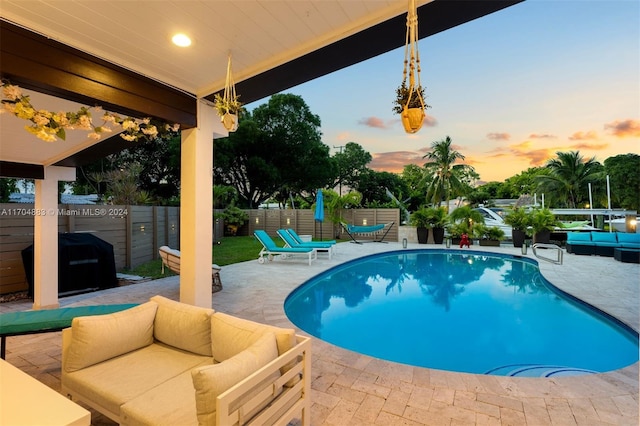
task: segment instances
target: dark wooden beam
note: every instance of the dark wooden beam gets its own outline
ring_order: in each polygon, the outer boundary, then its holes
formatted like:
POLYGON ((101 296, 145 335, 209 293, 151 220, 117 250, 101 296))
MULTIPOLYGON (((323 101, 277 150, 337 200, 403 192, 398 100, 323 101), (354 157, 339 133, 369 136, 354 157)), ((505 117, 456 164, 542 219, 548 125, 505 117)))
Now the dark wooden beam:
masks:
POLYGON ((0 161, 0 177, 6 178, 27 179, 44 179, 44 166, 40 165, 29 164, 4 161, 0 161))
MULTIPOLYGON (((263 98, 374 57, 400 47, 404 45, 406 30, 406 13, 367 29, 248 79, 236 83, 236 91, 241 97, 241 101, 246 104, 263 98)), ((524 1, 525 0, 435 0, 418 8, 419 38, 427 37, 524 1)), ((423 52, 423 60, 428 57, 428 52, 423 52)), ((214 93, 206 98, 213 101, 214 93)))
POLYGON ((196 126, 196 101, 194 96, 173 88, 30 31, 7 22, 0 20, 0 76, 25 88, 85 104, 90 106, 99 105, 108 110, 137 117, 154 117, 170 123, 179 123, 183 129, 196 126))

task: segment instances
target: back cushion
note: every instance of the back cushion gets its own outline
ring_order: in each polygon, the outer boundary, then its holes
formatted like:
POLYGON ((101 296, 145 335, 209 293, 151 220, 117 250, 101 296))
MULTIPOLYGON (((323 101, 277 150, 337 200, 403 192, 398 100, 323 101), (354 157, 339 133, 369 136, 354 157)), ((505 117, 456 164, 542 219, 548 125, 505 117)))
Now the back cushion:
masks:
MULTIPOLYGON (((191 373, 195 391, 198 424, 210 426, 215 425, 216 411, 216 398, 221 394, 278 357, 278 353, 274 333, 265 333, 246 349, 221 363, 193 369, 191 373)), ((244 413, 248 418, 255 413, 244 413)), ((243 400, 239 403, 247 402, 243 400)))
POLYGON ((72 320, 72 337, 63 367, 66 372, 73 372, 149 345, 153 343, 153 328, 154 320, 158 306, 155 302, 148 302, 138 306, 122 311, 111 314, 81 317, 77 317, 72 320))
POLYGON ((211 315, 211 333, 212 351, 213 357, 216 362, 221 362, 232 357, 250 346, 265 333, 270 332, 275 333, 278 349, 278 354, 280 355, 287 351, 295 345, 295 331, 291 329, 280 328, 243 319, 218 312, 211 315))
POLYGON ((150 299, 158 305, 153 331, 155 339, 170 346, 201 355, 212 356, 211 343, 211 316, 215 310, 195 306, 171 300, 161 296, 155 296, 150 299))
POLYGON ((583 242, 587 241, 591 241, 591 234, 588 232, 571 232, 567 233, 567 240, 570 244, 572 242, 576 242, 580 241, 583 242))
POLYGON ((619 242, 624 243, 639 243, 640 245, 640 234, 636 233, 617 233, 617 237, 619 242))
POLYGON ((593 232, 592 235, 592 241, 595 242, 602 242, 615 243, 617 242, 616 235, 615 233, 599 232, 593 232))

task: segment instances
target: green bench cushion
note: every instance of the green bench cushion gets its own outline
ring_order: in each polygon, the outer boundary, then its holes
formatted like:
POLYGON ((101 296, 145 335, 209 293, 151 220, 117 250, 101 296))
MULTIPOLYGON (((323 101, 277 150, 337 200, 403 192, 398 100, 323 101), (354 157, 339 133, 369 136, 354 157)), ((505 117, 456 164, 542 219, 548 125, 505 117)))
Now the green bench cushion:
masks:
POLYGON ((7 336, 24 334, 48 331, 59 330, 70 326, 73 318, 81 316, 88 316, 108 314, 131 308, 138 304, 114 304, 112 305, 98 305, 27 311, 4 313, 0 314, 0 336, 7 336))

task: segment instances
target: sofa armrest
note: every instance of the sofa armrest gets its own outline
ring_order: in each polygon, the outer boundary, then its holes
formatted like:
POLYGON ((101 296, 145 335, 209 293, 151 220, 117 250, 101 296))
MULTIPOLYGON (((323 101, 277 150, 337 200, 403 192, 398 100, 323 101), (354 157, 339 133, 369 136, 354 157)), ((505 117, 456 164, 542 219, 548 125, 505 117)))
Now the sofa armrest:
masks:
POLYGON ((244 413, 250 413, 264 404, 264 400, 272 400, 267 406, 255 415, 251 421, 256 424, 287 424, 292 420, 298 418, 302 421, 302 425, 310 425, 311 355, 311 339, 307 337, 296 335, 296 345, 291 349, 218 396, 216 402, 216 424, 220 425, 231 424, 243 424, 250 419, 243 418, 244 413), (277 373, 285 366, 289 369, 282 377, 277 373), (290 380, 297 383, 290 387, 285 386, 290 380), (300 380, 292 380, 297 376, 300 380), (237 402, 242 401, 242 406, 237 402), (251 395, 249 400, 245 401, 251 395))

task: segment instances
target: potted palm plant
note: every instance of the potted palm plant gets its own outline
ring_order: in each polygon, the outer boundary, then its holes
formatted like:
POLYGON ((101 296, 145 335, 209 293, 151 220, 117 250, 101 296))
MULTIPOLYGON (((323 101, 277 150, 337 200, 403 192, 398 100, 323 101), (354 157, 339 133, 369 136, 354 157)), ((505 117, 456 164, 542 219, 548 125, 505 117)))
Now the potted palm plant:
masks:
POLYGON ((445 208, 435 207, 427 208, 428 226, 431 230, 435 244, 442 244, 444 239, 445 228, 447 223, 447 214, 445 208))
POLYGON ((527 236, 527 229, 529 226, 530 217, 524 208, 514 208, 505 215, 504 222, 512 227, 512 239, 514 247, 522 247, 523 244, 527 236))
POLYGON ((236 236, 238 228, 242 226, 248 219, 248 214, 243 210, 235 206, 229 206, 223 211, 222 216, 226 229, 227 235, 236 236))
POLYGON ((500 241, 503 240, 505 235, 503 230, 495 226, 489 227, 483 224, 478 224, 474 226, 474 234, 479 240, 479 246, 500 246, 500 241))
POLYGON ((557 226, 558 222, 551 210, 545 208, 541 209, 537 209, 530 212, 530 231, 533 236, 533 243, 549 243, 551 231, 557 226))
POLYGON ((243 104, 238 101, 238 96, 234 95, 234 96, 225 98, 219 94, 215 94, 214 99, 214 106, 219 116, 221 117, 221 121, 227 130, 232 131, 237 130, 238 124, 238 116, 243 104))
POLYGON ((429 208, 422 207, 411 214, 410 219, 411 225, 416 227, 417 232, 418 244, 427 244, 429 231, 429 208))

